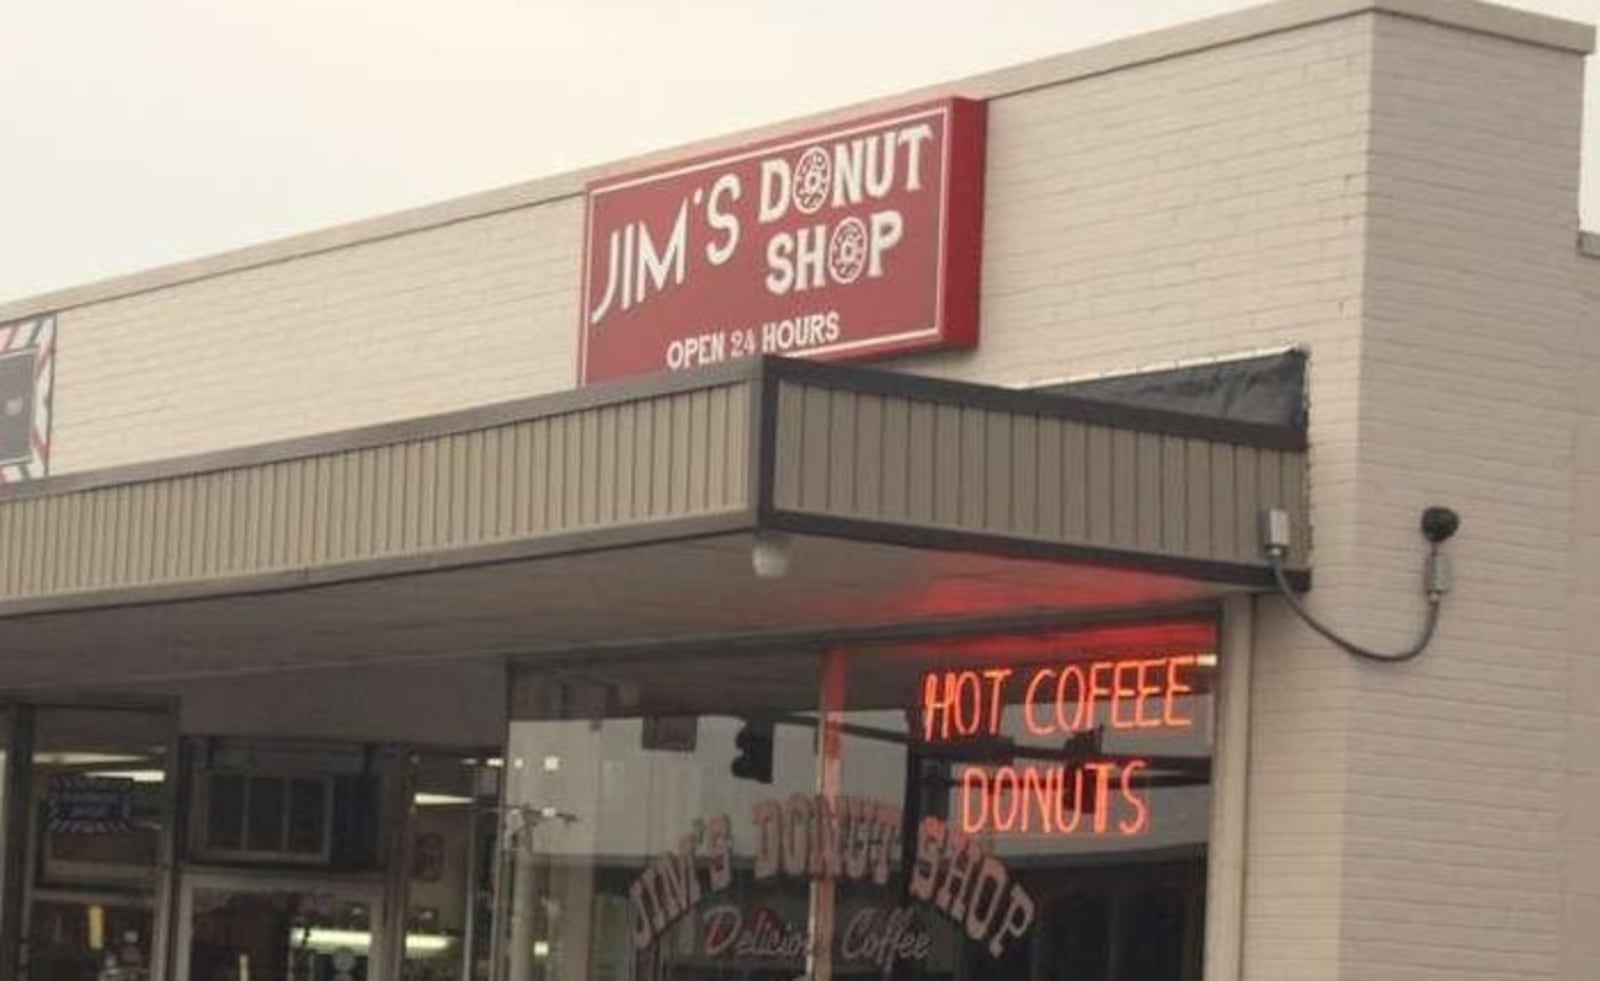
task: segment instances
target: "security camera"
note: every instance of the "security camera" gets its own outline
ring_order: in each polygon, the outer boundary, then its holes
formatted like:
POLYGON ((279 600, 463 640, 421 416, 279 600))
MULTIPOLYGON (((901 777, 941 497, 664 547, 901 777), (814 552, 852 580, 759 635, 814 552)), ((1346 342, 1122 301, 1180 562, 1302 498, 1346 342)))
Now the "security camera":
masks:
POLYGON ((1430 506, 1423 511, 1420 524, 1422 533, 1428 541, 1436 545, 1443 543, 1455 535, 1460 526, 1461 520, 1458 514, 1450 508, 1441 506, 1430 506))

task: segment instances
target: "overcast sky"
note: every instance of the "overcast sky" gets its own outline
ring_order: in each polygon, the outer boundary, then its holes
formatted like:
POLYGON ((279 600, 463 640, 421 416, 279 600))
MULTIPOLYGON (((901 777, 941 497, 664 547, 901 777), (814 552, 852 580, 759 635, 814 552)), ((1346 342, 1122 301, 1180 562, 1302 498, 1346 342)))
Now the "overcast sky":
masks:
MULTIPOLYGON (((1230 0, 619 0, 0 0, 0 301, 476 191, 878 96, 1251 5, 1230 0)), ((1600 229, 1600 123, 1586 129, 1584 225, 1600 229)), ((1600 0, 1513 0, 1512 5, 1593 23, 1600 19, 1600 0)), ((1588 86, 1590 116, 1600 115, 1599 69, 1588 86)))

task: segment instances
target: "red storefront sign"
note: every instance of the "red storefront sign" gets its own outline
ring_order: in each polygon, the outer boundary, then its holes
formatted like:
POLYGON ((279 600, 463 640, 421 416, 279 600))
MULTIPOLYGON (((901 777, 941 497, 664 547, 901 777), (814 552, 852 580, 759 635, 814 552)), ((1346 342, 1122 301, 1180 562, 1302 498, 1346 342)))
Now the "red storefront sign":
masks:
POLYGON ((588 187, 579 374, 582 383, 692 367, 763 353, 831 359, 863 358, 940 347, 969 347, 976 344, 985 129, 985 104, 966 100, 947 100, 775 140, 715 157, 593 183, 588 187))

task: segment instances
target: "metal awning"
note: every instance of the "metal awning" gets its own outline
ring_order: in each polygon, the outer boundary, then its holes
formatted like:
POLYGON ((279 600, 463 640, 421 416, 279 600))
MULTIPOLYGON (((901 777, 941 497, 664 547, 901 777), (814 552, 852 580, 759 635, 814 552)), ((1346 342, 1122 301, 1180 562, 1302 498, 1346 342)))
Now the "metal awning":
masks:
POLYGON ((1300 543, 1306 540, 1304 435, 1282 429, 899 374, 778 359, 756 359, 683 374, 605 385, 441 416, 177 460, 57 477, 0 491, 0 688, 193 675, 215 671, 475 653, 539 651, 773 633, 889 626, 937 619, 1103 612, 1192 603, 1272 582, 1259 550, 1257 513, 1268 506, 1289 511, 1300 543), (754 534, 787 532, 794 546, 789 575, 761 581, 749 569, 754 534))

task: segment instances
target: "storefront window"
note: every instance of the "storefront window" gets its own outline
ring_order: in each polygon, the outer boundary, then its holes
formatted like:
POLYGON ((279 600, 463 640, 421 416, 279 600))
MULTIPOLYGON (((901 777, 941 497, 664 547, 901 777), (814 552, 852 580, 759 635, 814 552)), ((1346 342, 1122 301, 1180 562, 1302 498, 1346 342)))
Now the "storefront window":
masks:
POLYGON ((488 981, 498 782, 502 764, 499 756, 419 755, 412 758, 414 792, 411 813, 402 981, 488 981))
POLYGON ((26 962, 28 977, 50 981, 143 981, 149 976, 157 927, 159 882, 170 826, 168 751, 172 717, 161 713, 128 710, 44 709, 37 710, 33 762, 34 827, 31 842, 26 962))
MULTIPOLYGON (((16 719, 11 709, 0 707, 0 882, 6 882, 6 856, 10 850, 5 845, 11 833, 8 817, 12 804, 7 793, 10 789, 10 769, 12 760, 11 741, 16 719)), ((0 887, 0 911, 8 904, 18 902, 18 898, 6 894, 7 890, 0 887)))
POLYGON ((1070 979, 1085 981, 1198 981, 1210 792, 1212 637, 1208 624, 889 645, 754 657, 653 657, 568 670, 530 665, 519 670, 509 744, 505 962, 510 981, 762 981, 797 978, 1070 979))
POLYGON ((375 922, 382 909, 379 889, 365 883, 330 880, 288 886, 268 880, 253 881, 246 875, 224 873, 192 875, 186 885, 183 912, 189 955, 187 981, 368 981, 379 976, 372 970, 375 958, 375 922))

